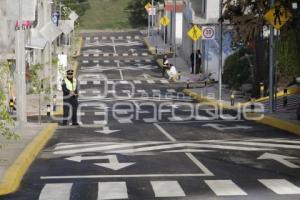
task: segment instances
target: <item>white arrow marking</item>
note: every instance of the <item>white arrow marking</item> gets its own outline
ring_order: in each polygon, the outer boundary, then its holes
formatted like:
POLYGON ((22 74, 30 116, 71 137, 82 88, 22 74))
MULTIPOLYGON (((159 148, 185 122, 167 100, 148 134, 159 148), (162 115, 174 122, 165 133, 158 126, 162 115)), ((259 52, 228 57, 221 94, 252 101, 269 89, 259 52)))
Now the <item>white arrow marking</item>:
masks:
POLYGON ((104 128, 103 126, 103 130, 98 130, 94 132, 105 134, 107 135, 113 133, 121 131, 119 130, 110 130, 110 128, 105 126, 104 128))
POLYGON ((265 159, 269 159, 274 160, 290 168, 300 168, 300 166, 294 164, 286 160, 289 159, 299 159, 296 157, 286 156, 277 154, 265 153, 264 154, 257 158, 258 159, 260 160, 265 159))
POLYGON ((95 165, 107 168, 114 170, 119 170, 121 169, 132 165, 136 163, 133 162, 129 163, 120 163, 116 155, 109 155, 105 156, 89 156, 87 157, 77 156, 66 158, 65 159, 76 162, 80 162, 79 163, 85 160, 101 160, 106 159, 110 161, 107 163, 97 163, 93 164, 95 165))
POLYGON ((209 123, 202 126, 206 127, 210 127, 220 131, 229 130, 240 129, 245 129, 243 130, 250 129, 253 127, 248 126, 244 126, 238 125, 231 127, 225 127, 225 125, 219 124, 211 124, 209 123))

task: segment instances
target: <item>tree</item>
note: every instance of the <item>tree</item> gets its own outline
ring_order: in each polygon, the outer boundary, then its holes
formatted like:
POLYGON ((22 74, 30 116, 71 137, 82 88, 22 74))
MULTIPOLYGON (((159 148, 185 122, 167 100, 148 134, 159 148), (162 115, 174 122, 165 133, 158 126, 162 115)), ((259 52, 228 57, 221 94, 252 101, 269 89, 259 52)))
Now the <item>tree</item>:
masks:
POLYGON ((65 7, 64 6, 62 10, 62 14, 61 18, 63 19, 67 19, 66 18, 69 14, 70 13, 70 9, 73 10, 80 16, 84 15, 85 11, 90 8, 90 5, 88 0, 56 0, 55 3, 58 7, 61 2, 65 7))
POLYGON ((223 18, 230 21, 234 28, 234 38, 236 41, 244 43, 245 46, 252 49, 255 53, 256 60, 254 66, 254 75, 253 94, 258 96, 259 92, 259 83, 266 79, 267 64, 266 47, 265 49, 267 40, 264 37, 264 30, 266 23, 264 19, 264 15, 270 8, 269 4, 269 0, 238 0, 234 1, 230 0, 223 0, 223 4, 224 8, 223 18))
MULTIPOLYGON (((132 27, 136 27, 147 26, 148 20, 148 14, 145 9, 145 5, 150 2, 152 1, 148 0, 132 0, 128 5, 126 9, 129 13, 129 20, 132 26, 132 27)), ((157 0, 153 1, 156 3, 160 2, 160 3, 164 1, 162 0, 157 0)))

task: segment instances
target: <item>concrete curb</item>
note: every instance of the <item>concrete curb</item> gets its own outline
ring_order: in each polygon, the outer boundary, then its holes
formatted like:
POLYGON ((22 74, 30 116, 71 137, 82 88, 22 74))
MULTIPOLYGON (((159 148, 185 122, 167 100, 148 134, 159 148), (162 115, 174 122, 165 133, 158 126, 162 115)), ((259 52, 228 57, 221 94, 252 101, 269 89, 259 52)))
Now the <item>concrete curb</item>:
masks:
MULTIPOLYGON (((295 123, 273 117, 268 116, 264 116, 263 119, 260 120, 256 120, 257 123, 268 125, 274 127, 288 132, 300 136, 300 123, 299 125, 295 123)), ((184 89, 183 92, 187 95, 193 98, 199 102, 205 102, 210 103, 214 105, 217 105, 222 108, 229 109, 236 109, 239 107, 237 106, 232 106, 226 103, 220 103, 216 100, 207 98, 207 97, 200 95, 199 94, 188 89, 184 89)), ((243 104, 237 104, 240 106, 245 105, 245 103, 241 103, 243 104)))
POLYGON ((155 52, 155 47, 151 46, 147 38, 145 37, 142 39, 144 40, 144 44, 146 45, 148 50, 151 55, 156 55, 155 52))
POLYGON ((57 127, 57 124, 49 124, 32 140, 30 144, 29 143, 20 155, 19 155, 15 161, 6 171, 3 178, 0 183, 0 195, 3 195, 11 193, 17 190, 21 182, 24 175, 38 154, 46 144, 48 141, 53 135, 57 127))

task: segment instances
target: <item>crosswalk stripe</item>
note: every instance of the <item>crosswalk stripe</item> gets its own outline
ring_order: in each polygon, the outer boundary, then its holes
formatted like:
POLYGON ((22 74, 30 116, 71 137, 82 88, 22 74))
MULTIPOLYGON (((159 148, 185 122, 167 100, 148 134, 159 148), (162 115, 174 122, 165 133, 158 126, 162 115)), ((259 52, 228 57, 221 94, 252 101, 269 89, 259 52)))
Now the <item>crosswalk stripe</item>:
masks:
POLYGON ((151 181, 151 184, 156 198, 157 197, 182 197, 186 196, 185 193, 178 182, 176 181, 151 181))
POLYGON ((107 37, 102 37, 102 40, 107 40, 107 37))
POLYGON ((152 89, 152 93, 160 93, 161 91, 157 89, 152 89))
POLYGON ((110 63, 110 60, 104 60, 104 63, 110 63))
POLYGON ((87 81, 85 80, 81 80, 80 83, 82 85, 86 85, 87 83, 87 81))
POLYGON ((88 54, 83 54, 84 57, 88 57, 90 55, 88 54))
POLYGON ((99 63, 99 61, 97 60, 93 60, 93 63, 99 63))
POLYGON ((133 123, 132 120, 128 119, 118 119, 118 122, 122 124, 131 123, 133 123))
POLYGON ((170 82, 167 80, 160 80, 160 82, 164 84, 168 84, 170 82))
POLYGON ((67 183, 59 184, 61 183, 58 183, 54 184, 46 184, 43 188, 40 194, 39 199, 40 200, 68 200, 70 199, 71 189, 73 185, 72 183, 67 183))
POLYGON ((233 181, 229 180, 205 180, 205 182, 210 188, 217 196, 234 196, 247 195, 247 193, 245 192, 234 183, 233 181))
POLYGON ((99 182, 98 185, 98 196, 97 200, 102 200, 119 199, 128 199, 128 194, 127 189, 126 182, 99 182))
POLYGON ((86 37, 86 40, 90 40, 91 38, 90 37, 86 37))
POLYGON ((300 189, 299 187, 284 179, 258 179, 259 183, 260 182, 268 188, 277 194, 283 195, 284 194, 300 194, 300 189))
POLYGON ((146 93, 146 90, 137 90, 137 93, 146 93))
POLYGON ((81 61, 86 64, 86 63, 90 63, 88 62, 90 61, 86 60, 81 61))
POLYGON ((121 84, 128 84, 130 82, 126 81, 120 81, 121 84))
POLYGON ((170 93, 176 93, 175 89, 167 89, 167 92, 170 93))
POLYGON ((156 82, 153 80, 147 80, 147 83, 150 84, 154 84, 156 82))
POLYGON ((94 37, 94 40, 98 40, 100 38, 98 37, 94 37))
POLYGON ((143 83, 139 80, 134 80, 134 83, 137 84, 141 84, 143 83))

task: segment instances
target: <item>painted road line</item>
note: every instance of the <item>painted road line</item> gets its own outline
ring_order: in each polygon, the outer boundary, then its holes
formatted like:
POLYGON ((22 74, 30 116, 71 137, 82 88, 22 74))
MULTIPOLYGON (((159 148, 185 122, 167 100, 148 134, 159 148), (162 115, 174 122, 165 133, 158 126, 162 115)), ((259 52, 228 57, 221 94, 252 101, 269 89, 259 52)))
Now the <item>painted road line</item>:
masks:
POLYGON ((133 123, 131 119, 118 119, 118 122, 122 124, 126 124, 133 123))
POLYGON ((101 94, 101 91, 95 90, 93 90, 92 93, 95 94, 101 94))
POLYGON ((83 54, 84 57, 89 57, 89 54, 83 54))
POLYGON ((119 82, 121 83, 119 84, 128 84, 129 82, 125 80, 123 80, 119 82))
POLYGON ((230 180, 205 180, 205 182, 210 188, 217 196, 244 196, 248 194, 245 192, 232 181, 230 180))
POLYGON ((260 182, 268 188, 277 194, 283 195, 286 194, 300 194, 300 188, 292 183, 284 179, 258 179, 259 183, 260 182))
POLYGON ((137 90, 137 93, 146 93, 146 90, 137 90))
POLYGON ((160 80, 160 82, 164 84, 168 84, 170 82, 167 80, 160 80))
POLYGON ((162 152, 169 153, 187 153, 191 152, 189 153, 205 152, 215 152, 215 150, 208 150, 194 149, 182 149, 180 150, 172 150, 164 151, 162 152))
POLYGON ((93 60, 93 63, 99 63, 99 60, 93 60))
POLYGON ((93 121, 94 124, 99 125, 106 125, 107 123, 107 121, 105 120, 101 121, 93 121))
POLYGON ((94 54, 94 57, 99 57, 99 54, 94 54))
POLYGON ((97 116, 104 116, 108 113, 104 112, 94 112, 94 115, 97 116))
POLYGON ((85 37, 86 40, 90 40, 92 38, 88 37, 85 37))
POLYGON ((233 141, 235 142, 228 141, 224 141, 226 142, 222 142, 220 143, 229 144, 243 145, 252 146, 256 146, 271 147, 275 148, 275 147, 279 148, 292 149, 300 149, 300 145, 294 145, 278 144, 265 143, 253 142, 245 142, 233 141))
POLYGON ((69 200, 71 195, 71 189, 73 184, 71 183, 67 183, 59 184, 61 183, 58 183, 54 184, 46 184, 43 188, 40 194, 39 199, 40 200, 69 200))
POLYGON ((132 61, 130 60, 124 60, 125 63, 130 63, 132 61))
POLYGON ((102 39, 103 40, 107 40, 107 37, 103 36, 102 39))
POLYGON ((153 61, 150 59, 145 59, 145 62, 150 63, 153 61))
POLYGON ((123 53, 122 56, 128 56, 128 53, 123 53))
POLYGON ((99 40, 99 37, 94 37, 94 40, 99 40))
POLYGON ((151 181, 151 184, 156 198, 157 197, 184 197, 186 196, 183 190, 180 185, 177 181, 151 181))
POLYGON ((280 143, 285 143, 296 144, 300 144, 300 141, 294 140, 288 140, 280 138, 269 139, 265 139, 261 138, 262 139, 249 139, 245 141, 258 142, 265 142, 280 143))
POLYGON ((125 37, 122 36, 118 36, 118 39, 123 39, 125 37))
POLYGON ((141 84, 143 83, 139 80, 134 80, 134 82, 133 80, 134 84, 141 84))
POLYGON ((176 93, 176 90, 174 89, 167 89, 167 92, 170 93, 176 93))
MULTIPOLYGON (((76 147, 75 145, 75 149, 66 149, 55 151, 52 153, 59 155, 65 155, 82 153, 93 152, 106 152, 113 149, 131 148, 140 146, 149 145, 149 143, 149 142, 141 142, 139 143, 130 143, 120 144, 116 144, 101 146, 100 147, 98 143, 98 146, 92 147, 82 148, 85 144, 82 144, 83 145, 83 146, 80 146, 81 145, 77 146, 76 147)), ((162 144, 166 142, 151 142, 150 143, 155 144, 162 144)), ((71 146, 71 148, 74 148, 74 147, 71 146)), ((88 145, 87 143, 86 145, 88 145)), ((95 145, 97 145, 96 143, 95 145)))
POLYGON ((103 200, 120 199, 128 199, 128 194, 127 189, 126 182, 102 182, 98 183, 98 196, 97 200, 103 200))
POLYGON ((93 84, 98 85, 100 84, 100 81, 95 81, 94 79, 93 84))
POLYGON ((82 63, 86 64, 90 62, 88 60, 84 60, 83 59, 82 63))
POLYGON ((156 82, 153 80, 146 80, 148 84, 154 84, 156 82))
POLYGON ((137 60, 139 59, 136 60, 134 61, 138 63, 141 62, 141 60, 137 60))
POLYGON ((148 53, 142 53, 142 56, 148 56, 148 53))
POLYGON ((117 38, 113 36, 110 37, 111 40, 115 40, 117 38))
POLYGON ((149 118, 145 118, 142 120, 146 123, 156 123, 159 121, 157 119, 149 118))
POLYGON ((87 85, 87 80, 81 80, 80 83, 82 85, 87 85))
POLYGON ((124 80, 124 76, 122 70, 119 70, 121 80, 124 80))
POLYGON ((138 39, 136 40, 140 39, 140 36, 134 36, 134 39, 138 39))
POLYGON ((90 175, 72 176, 43 176, 39 178, 42 180, 52 180, 59 179, 57 180, 72 179, 90 179, 109 178, 151 178, 170 177, 204 177, 209 175, 202 173, 196 173, 194 174, 133 174, 127 175, 129 174, 111 175, 90 175))
POLYGON ((108 57, 109 55, 109 53, 104 53, 103 55, 104 57, 108 57))
POLYGON ((138 56, 138 53, 133 53, 132 56, 138 56))
POLYGON ((108 79, 107 84, 110 85, 114 84, 114 81, 109 81, 108 79))
POLYGON ((152 93, 161 93, 161 91, 157 89, 152 89, 152 93))
POLYGON ((183 121, 186 119, 176 116, 172 116, 174 117, 169 117, 168 120, 173 122, 178 121, 183 121))
POLYGON ((102 62, 106 63, 110 63, 110 60, 105 60, 102 62))
POLYGON ((130 36, 126 36, 126 39, 131 39, 133 37, 130 36))

